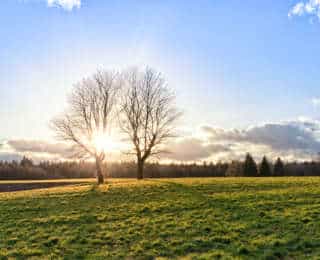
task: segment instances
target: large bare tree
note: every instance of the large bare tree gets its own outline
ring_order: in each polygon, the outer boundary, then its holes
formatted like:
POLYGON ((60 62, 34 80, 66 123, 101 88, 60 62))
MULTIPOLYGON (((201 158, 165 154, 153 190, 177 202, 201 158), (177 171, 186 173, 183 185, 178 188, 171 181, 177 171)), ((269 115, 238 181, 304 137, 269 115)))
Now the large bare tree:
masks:
POLYGON ((123 74, 123 82, 124 86, 121 104, 120 117, 120 128, 129 138, 133 146, 131 152, 137 157, 137 179, 143 179, 144 164, 149 157, 165 152, 163 145, 168 139, 174 137, 175 124, 181 113, 177 109, 175 105, 175 96, 167 86, 166 82, 161 74, 150 68, 146 68, 143 72, 136 69, 132 69, 123 74))
POLYGON ((112 120, 114 116, 117 94, 120 87, 118 73, 109 71, 99 71, 91 77, 84 79, 75 86, 70 96, 67 110, 60 116, 52 120, 52 128, 56 133, 58 138, 62 140, 73 144, 74 156, 81 158, 90 158, 95 160, 98 185, 104 182, 104 178, 102 166, 106 156, 104 149, 100 149, 95 140, 97 137, 100 140, 106 136, 112 120))

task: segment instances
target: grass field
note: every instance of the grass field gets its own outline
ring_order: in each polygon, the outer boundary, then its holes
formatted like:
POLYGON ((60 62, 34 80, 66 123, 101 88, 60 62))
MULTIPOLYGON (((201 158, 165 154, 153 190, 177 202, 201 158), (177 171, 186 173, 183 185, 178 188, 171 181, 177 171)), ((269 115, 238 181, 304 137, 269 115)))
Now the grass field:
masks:
POLYGON ((38 190, 4 193, 0 193, 0 259, 15 258, 34 258, 99 259, 112 258, 151 259, 155 258, 216 259, 313 259, 320 258, 320 178, 229 178, 179 179, 147 180, 139 182, 132 180, 113 180, 110 184, 97 188, 91 184, 86 184, 38 190))

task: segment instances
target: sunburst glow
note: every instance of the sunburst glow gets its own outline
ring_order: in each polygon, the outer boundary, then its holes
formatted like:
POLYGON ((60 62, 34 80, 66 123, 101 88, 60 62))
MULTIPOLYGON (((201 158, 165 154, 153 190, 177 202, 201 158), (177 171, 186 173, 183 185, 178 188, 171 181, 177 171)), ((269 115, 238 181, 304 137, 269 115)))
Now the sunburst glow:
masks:
POLYGON ((93 144, 98 151, 101 152, 109 152, 118 151, 120 148, 120 144, 111 138, 111 136, 106 134, 98 134, 94 136, 93 140, 93 144))

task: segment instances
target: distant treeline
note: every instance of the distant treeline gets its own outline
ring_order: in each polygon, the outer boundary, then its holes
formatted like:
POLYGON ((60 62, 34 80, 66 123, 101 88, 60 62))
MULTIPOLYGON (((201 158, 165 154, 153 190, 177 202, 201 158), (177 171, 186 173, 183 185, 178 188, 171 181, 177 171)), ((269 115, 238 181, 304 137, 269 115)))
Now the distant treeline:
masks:
MULTIPOLYGON (((220 162, 216 163, 188 164, 168 164, 150 163, 145 165, 145 178, 196 177, 235 177, 246 176, 250 177, 269 176, 320 176, 320 162, 293 162, 285 163, 279 157, 274 164, 270 162, 264 157, 261 162, 256 163, 250 154, 247 155, 244 161, 233 161, 229 163, 220 162)), ((95 177, 95 164, 90 162, 45 162, 35 165, 32 160, 25 157, 21 162, 14 161, 10 162, 0 162, 0 180, 34 179, 49 179, 72 178, 91 178, 95 177)), ((136 164, 133 162, 122 162, 120 163, 114 163, 104 164, 104 172, 106 177, 121 178, 136 178, 136 164)))

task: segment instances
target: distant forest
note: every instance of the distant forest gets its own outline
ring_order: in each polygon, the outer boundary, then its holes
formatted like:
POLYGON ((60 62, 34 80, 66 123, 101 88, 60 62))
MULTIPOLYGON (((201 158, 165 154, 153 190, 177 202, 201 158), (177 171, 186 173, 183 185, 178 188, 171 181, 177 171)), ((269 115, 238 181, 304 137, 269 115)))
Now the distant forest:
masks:
MULTIPOLYGON (((148 163, 145 167, 145 178, 168 178, 191 177, 251 177, 284 176, 320 176, 320 162, 284 162, 279 158, 273 163, 269 162, 265 156, 262 161, 257 163, 250 154, 247 154, 244 161, 233 161, 229 163, 222 162, 212 163, 192 164, 174 163, 170 164, 148 163)), ((19 162, 15 161, 9 162, 0 162, 0 180, 37 179, 50 179, 73 178, 91 178, 96 177, 96 172, 95 164, 90 162, 42 162, 38 164, 34 164, 32 160, 25 157, 19 162)), ((109 163, 103 165, 103 171, 106 178, 136 178, 136 163, 134 162, 109 163)))

